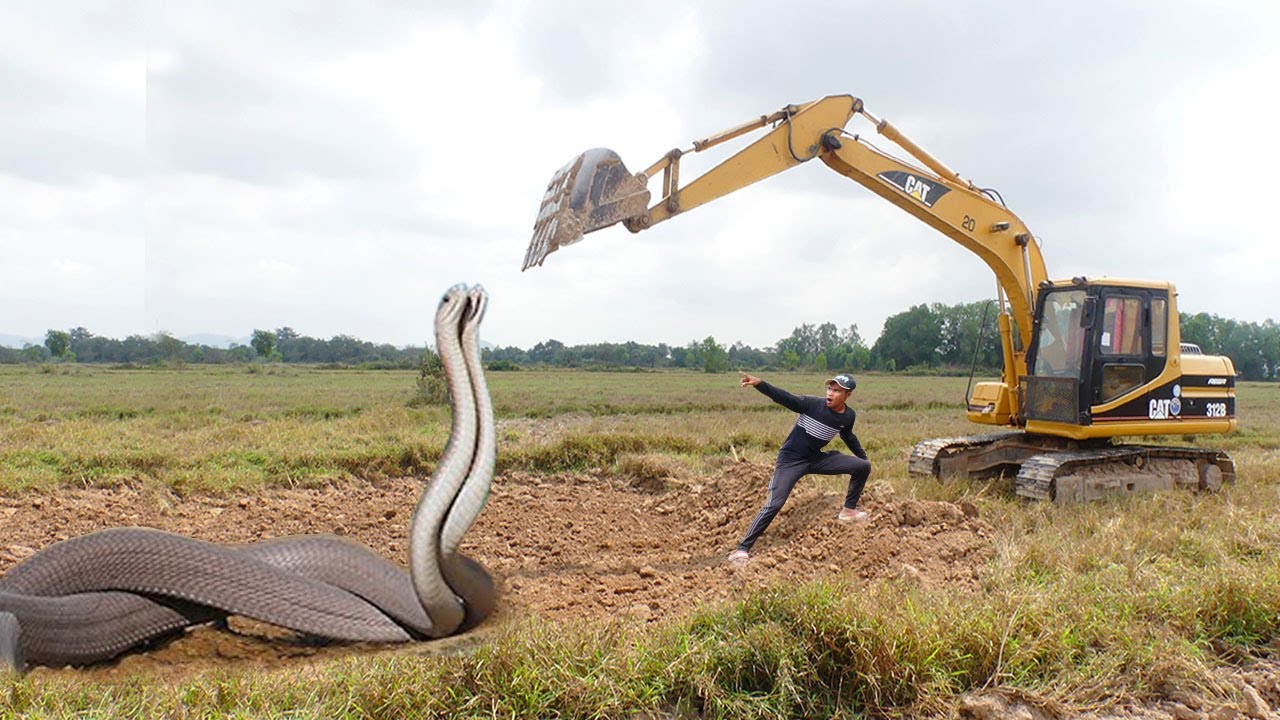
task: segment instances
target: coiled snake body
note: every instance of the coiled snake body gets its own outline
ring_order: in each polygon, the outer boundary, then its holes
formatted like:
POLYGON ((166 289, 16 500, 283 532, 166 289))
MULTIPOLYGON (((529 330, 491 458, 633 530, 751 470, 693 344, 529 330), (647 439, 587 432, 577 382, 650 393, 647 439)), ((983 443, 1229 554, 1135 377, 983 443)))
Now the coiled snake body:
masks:
POLYGON ((0 576, 0 667, 24 668, 27 663, 47 665, 84 664, 106 660, 150 640, 196 623, 240 615, 311 635, 345 641, 402 642, 417 638, 438 638, 474 627, 494 610, 497 595, 492 579, 479 563, 456 552, 460 541, 484 507, 492 481, 496 452, 493 415, 480 361, 478 329, 488 298, 482 288, 457 285, 445 292, 435 318, 436 344, 449 388, 452 422, 448 444, 413 513, 409 531, 409 573, 362 545, 334 536, 285 537, 242 546, 223 546, 147 528, 106 529, 50 545, 0 576))

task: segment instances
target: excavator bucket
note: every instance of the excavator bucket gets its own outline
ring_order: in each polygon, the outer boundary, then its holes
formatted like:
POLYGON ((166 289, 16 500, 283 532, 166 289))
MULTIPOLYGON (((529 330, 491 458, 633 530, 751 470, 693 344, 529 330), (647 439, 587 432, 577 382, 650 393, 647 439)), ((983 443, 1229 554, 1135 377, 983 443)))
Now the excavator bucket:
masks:
POLYGON ((547 255, 563 246, 577 242, 586 234, 609 226, 626 219, 647 214, 650 195, 643 180, 632 175, 615 152, 601 148, 586 151, 554 174, 546 190, 534 227, 534 233, 525 257, 522 270, 542 264, 547 255))

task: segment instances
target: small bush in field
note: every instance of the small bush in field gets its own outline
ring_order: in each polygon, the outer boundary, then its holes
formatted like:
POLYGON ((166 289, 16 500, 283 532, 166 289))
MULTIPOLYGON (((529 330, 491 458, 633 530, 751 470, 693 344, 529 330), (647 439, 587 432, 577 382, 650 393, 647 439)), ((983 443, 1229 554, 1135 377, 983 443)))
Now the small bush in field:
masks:
POLYGON ((416 392, 407 405, 411 407, 421 407, 447 404, 449 399, 447 382, 445 378, 443 366, 437 353, 427 349, 423 355, 416 384, 416 392))

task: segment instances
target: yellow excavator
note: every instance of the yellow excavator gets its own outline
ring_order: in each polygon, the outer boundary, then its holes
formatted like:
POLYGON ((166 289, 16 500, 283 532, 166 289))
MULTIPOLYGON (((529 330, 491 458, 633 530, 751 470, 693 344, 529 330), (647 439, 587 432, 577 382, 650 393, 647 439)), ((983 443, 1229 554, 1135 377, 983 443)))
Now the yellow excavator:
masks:
POLYGON ((673 149, 641 173, 631 174, 616 153, 606 149, 588 150, 554 174, 543 199, 522 268, 541 265, 550 253, 618 222, 636 233, 768 177, 815 159, 882 197, 975 254, 995 273, 1003 368, 1000 382, 977 382, 967 400, 968 420, 1007 429, 978 436, 924 440, 912 449, 908 472, 944 480, 1015 472, 1016 494, 1030 499, 1077 502, 1132 492, 1182 488, 1213 490, 1234 479, 1234 463, 1223 451, 1211 449, 1116 442, 1121 436, 1186 435, 1235 431, 1235 367, 1228 357, 1206 355, 1181 340, 1175 288, 1170 282, 1097 277, 1049 280, 1039 242, 994 190, 981 188, 934 158, 890 123, 872 116, 858 97, 839 95, 781 109, 692 143, 692 149, 673 149), (762 136, 683 186, 680 181, 681 157, 760 131, 762 136), (914 161, 903 161, 844 128, 859 114, 914 161), (661 198, 652 204, 648 183, 661 172, 661 198))

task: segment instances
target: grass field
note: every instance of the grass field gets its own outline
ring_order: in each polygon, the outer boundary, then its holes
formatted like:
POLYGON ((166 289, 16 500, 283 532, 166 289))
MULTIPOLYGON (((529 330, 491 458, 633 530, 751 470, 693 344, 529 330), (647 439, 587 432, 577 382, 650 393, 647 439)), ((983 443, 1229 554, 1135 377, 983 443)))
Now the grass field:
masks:
MULTIPOLYGON (((442 451, 450 425, 447 407, 410 408, 415 372, 336 370, 288 366, 190 367, 182 370, 112 369, 81 366, 0 366, 0 489, 49 491, 61 485, 97 485, 121 482, 158 482, 182 491, 225 492, 279 484, 300 485, 427 472, 442 451)), ((789 424, 786 413, 737 385, 736 376, 675 372, 623 373, 550 371, 489 373, 496 415, 503 424, 501 467, 549 471, 608 465, 622 452, 662 452, 694 458, 746 449, 772 450, 789 424)), ((876 422, 876 432, 866 434, 868 448, 888 463, 898 459, 898 447, 913 441, 923 417, 938 433, 967 433, 969 426, 956 412, 966 381, 958 378, 914 379, 886 376, 865 383, 858 397, 865 427, 876 422)), ((821 393, 822 376, 797 374, 781 381, 799 392, 821 393)))
MULTIPOLYGON (((1227 449, 1237 461, 1238 481, 1217 495, 1165 494, 1071 508, 1021 503, 992 486, 922 484, 906 478, 906 456, 916 439, 982 431, 964 421, 959 408, 967 379, 867 375, 858 379, 858 433, 877 468, 876 479, 901 496, 941 499, 973 496, 996 531, 994 558, 981 577, 982 592, 965 596, 886 582, 853 589, 839 581, 762 592, 732 606, 709 608, 636 638, 607 627, 561 628, 533 622, 512 628, 467 658, 349 660, 288 676, 219 675, 170 686, 145 681, 113 686, 12 677, 0 687, 0 716, 382 717, 660 717, 663 712, 725 717, 912 715, 941 711, 957 694, 979 687, 1009 687, 1073 707, 1155 697, 1173 685, 1222 694, 1208 671, 1234 654, 1257 652, 1280 635, 1280 386, 1246 383, 1237 389, 1241 432, 1194 441, 1227 449)), ((411 409, 412 372, 237 367, 134 370, 57 366, 0 368, 0 493, 45 493, 85 484, 156 483, 187 493, 250 493, 265 486, 359 481, 390 475, 429 472, 445 443, 449 420, 446 408, 411 409)), ((650 456, 694 477, 732 453, 768 461, 795 417, 736 383, 736 375, 546 371, 488 374, 500 427, 500 468, 540 472, 596 468, 609 471, 650 456)), ((795 392, 819 393, 821 375, 776 373, 768 378, 795 392)))

